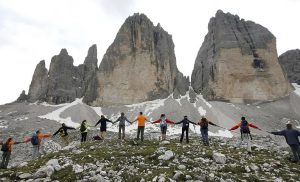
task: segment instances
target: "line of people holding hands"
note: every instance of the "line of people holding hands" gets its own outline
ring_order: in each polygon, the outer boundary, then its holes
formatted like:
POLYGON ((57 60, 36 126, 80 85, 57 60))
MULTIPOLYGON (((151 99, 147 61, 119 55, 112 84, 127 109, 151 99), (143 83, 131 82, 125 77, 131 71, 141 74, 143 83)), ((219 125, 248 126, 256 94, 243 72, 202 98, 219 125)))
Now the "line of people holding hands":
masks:
MULTIPOLYGON (((52 135, 43 133, 39 129, 32 137, 28 138, 21 142, 17 142, 10 138, 5 142, 0 142, 1 146, 2 144, 1 150, 3 153, 0 168, 7 168, 10 158, 13 146, 14 145, 22 143, 27 143, 31 142, 33 146, 33 158, 40 156, 40 152, 42 148, 43 139, 53 137, 59 134, 61 137, 62 141, 66 146, 69 143, 68 130, 76 130, 76 128, 67 126, 64 122, 61 127, 52 135)), ((187 116, 184 116, 183 120, 179 122, 175 122, 168 119, 165 114, 161 114, 160 118, 157 120, 150 123, 155 124, 159 124, 161 131, 161 139, 166 141, 167 128, 168 124, 182 124, 182 131, 180 139, 180 143, 182 143, 185 134, 186 137, 186 143, 189 143, 189 124, 200 125, 200 130, 202 138, 202 141, 205 146, 209 146, 208 129, 209 125, 224 128, 215 124, 204 117, 201 118, 199 122, 195 123, 195 122, 189 120, 187 116)), ((99 121, 92 127, 95 127, 100 124, 100 135, 93 138, 96 140, 98 139, 103 140, 106 136, 107 126, 107 122, 114 123, 112 124, 119 122, 119 128, 118 139, 125 139, 125 122, 132 124, 136 121, 138 126, 136 140, 140 139, 143 143, 144 137, 145 125, 146 121, 150 122, 146 116, 145 117, 141 111, 134 121, 129 121, 123 112, 122 112, 120 117, 114 122, 108 119, 102 114, 99 121)), ((287 129, 279 132, 267 132, 275 135, 280 135, 284 136, 291 149, 294 156, 293 161, 296 162, 300 161, 300 145, 299 141, 300 131, 293 129, 291 124, 287 124, 287 129)), ((252 138, 250 128, 262 130, 253 124, 248 122, 245 117, 242 117, 240 122, 236 125, 232 127, 229 131, 232 131, 240 128, 241 136, 241 140, 240 145, 247 141, 247 147, 248 153, 251 153, 251 142, 252 138)), ((81 135, 81 142, 85 142, 87 139, 88 128, 92 126, 88 125, 86 120, 83 120, 79 128, 81 135)))

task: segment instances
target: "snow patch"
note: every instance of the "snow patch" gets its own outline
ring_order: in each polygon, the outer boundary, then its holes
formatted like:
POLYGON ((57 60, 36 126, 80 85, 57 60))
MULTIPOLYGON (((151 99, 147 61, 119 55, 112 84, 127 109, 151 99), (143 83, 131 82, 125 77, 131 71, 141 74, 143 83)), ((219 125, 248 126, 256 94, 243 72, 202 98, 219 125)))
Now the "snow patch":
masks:
POLYGON ((292 83, 292 85, 293 85, 295 89, 294 93, 296 93, 299 97, 300 95, 300 85, 299 85, 296 83, 292 83))
POLYGON ((65 106, 58 109, 52 112, 42 116, 39 116, 39 118, 47 119, 56 121, 60 123, 64 123, 68 126, 75 127, 75 128, 80 126, 80 124, 78 123, 73 122, 71 119, 71 117, 63 118, 60 117, 61 113, 67 109, 75 105, 80 104, 82 103, 82 99, 76 99, 75 101, 66 105, 65 106))
POLYGON ((170 96, 168 98, 164 99, 159 99, 152 101, 148 101, 140 103, 129 105, 124 105, 127 107, 136 109, 137 108, 145 107, 145 112, 143 112, 147 115, 149 115, 149 113, 159 108, 160 107, 164 106, 164 104, 165 100, 169 98, 170 96))
POLYGON ((205 111, 201 105, 198 109, 198 113, 199 112, 201 116, 205 116, 206 114, 206 109, 205 111))
POLYGON ((209 108, 212 108, 212 105, 202 97, 204 96, 200 94, 196 96, 198 97, 197 98, 201 99, 209 108))
POLYGON ((99 116, 103 115, 102 108, 100 107, 91 107, 99 116))
POLYGON ((227 130, 218 130, 218 132, 217 133, 209 132, 211 131, 208 132, 209 136, 215 136, 219 137, 232 138, 233 136, 231 132, 227 130))

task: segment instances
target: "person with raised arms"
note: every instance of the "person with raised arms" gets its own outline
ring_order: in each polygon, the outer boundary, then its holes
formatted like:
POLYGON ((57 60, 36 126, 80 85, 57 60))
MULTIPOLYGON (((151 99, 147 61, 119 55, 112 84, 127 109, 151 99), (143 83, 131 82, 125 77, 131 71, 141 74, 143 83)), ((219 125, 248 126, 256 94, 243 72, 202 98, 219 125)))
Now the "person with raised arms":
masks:
POLYGON ((165 114, 161 114, 161 115, 160 119, 156 120, 157 121, 152 122, 152 124, 159 123, 160 123, 161 134, 161 138, 162 140, 166 140, 167 124, 174 124, 176 123, 166 118, 165 114))
POLYGON ((133 122, 137 121, 138 122, 137 137, 136 139, 139 140, 139 136, 141 135, 141 140, 143 143, 144 138, 145 122, 148 121, 149 121, 146 116, 143 115, 143 112, 140 112, 138 116, 133 122))

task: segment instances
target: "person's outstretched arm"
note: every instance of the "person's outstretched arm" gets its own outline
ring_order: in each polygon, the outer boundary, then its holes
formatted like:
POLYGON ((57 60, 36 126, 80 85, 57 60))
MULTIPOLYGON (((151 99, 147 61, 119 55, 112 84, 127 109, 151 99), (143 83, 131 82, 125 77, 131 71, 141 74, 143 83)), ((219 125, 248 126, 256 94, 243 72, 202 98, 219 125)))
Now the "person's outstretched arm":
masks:
POLYGON ((180 122, 174 123, 176 124, 180 124, 184 121, 182 119, 180 122))
POLYGON ((116 123, 120 121, 120 117, 114 122, 112 123, 116 123))
POLYGON ((52 137, 51 136, 51 134, 39 134, 39 136, 41 139, 46 138, 52 137))
POLYGON ((249 126, 250 127, 260 130, 262 130, 260 128, 255 125, 250 123, 249 126))
POLYGON ((76 130, 76 128, 72 127, 70 127, 66 126, 66 129, 72 130, 76 130))
POLYGON ((283 136, 285 135, 285 130, 281 130, 283 131, 274 132, 270 132, 271 134, 283 136))
POLYGON ((217 126, 217 125, 210 121, 208 121, 208 125, 209 124, 213 126, 217 126))
POLYGON ((26 143, 24 141, 22 142, 14 142, 14 144, 26 143))
POLYGON ((151 124, 160 123, 160 119, 157 120, 153 122, 151 122, 153 123, 151 124))
POLYGON ((188 120, 188 122, 193 124, 196 125, 197 125, 195 122, 188 120))
POLYGON ((228 130, 231 131, 238 129, 240 127, 241 123, 238 124, 234 126, 230 129, 228 130))
POLYGON ((59 132, 62 128, 62 127, 58 129, 53 135, 54 136, 59 133, 59 132))
POLYGON ((126 118, 128 117, 125 117, 125 121, 126 121, 131 124, 133 123, 126 118))
POLYGON ((95 127, 101 122, 101 118, 95 125, 95 127))
POLYGON ((166 122, 170 124, 175 124, 175 122, 170 120, 166 119, 166 122))

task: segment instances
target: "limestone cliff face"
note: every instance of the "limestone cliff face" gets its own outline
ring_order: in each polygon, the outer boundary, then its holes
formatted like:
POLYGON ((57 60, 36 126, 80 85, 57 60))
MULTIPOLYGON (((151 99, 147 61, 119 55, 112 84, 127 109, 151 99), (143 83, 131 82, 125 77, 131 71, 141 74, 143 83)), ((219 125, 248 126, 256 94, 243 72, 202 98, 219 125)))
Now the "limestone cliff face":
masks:
POLYGON ((28 95, 29 99, 30 102, 34 102, 38 100, 43 101, 45 101, 47 95, 49 79, 48 81, 48 71, 46 67, 45 66, 45 61, 43 60, 39 62, 39 63, 36 67, 33 75, 32 82, 31 82, 28 95))
POLYGON ((296 50, 290 50, 286 52, 279 56, 279 61, 286 73, 288 78, 291 83, 298 83, 300 86, 300 50, 298 49, 294 49, 296 50))
POLYGON ((226 14, 219 10, 215 17, 211 18, 208 27, 208 33, 198 53, 195 63, 192 75, 191 82, 193 89, 198 93, 202 93, 205 98, 212 100, 225 100, 233 102, 261 101, 272 100, 287 95, 291 90, 291 86, 285 77, 277 58, 276 39, 267 29, 250 21, 246 21, 228 13, 226 14))
POLYGON ((172 38, 160 25, 154 26, 152 22, 143 14, 135 14, 127 19, 120 29, 114 41, 105 54, 99 68, 99 72, 97 72, 97 77, 99 86, 97 91, 98 95, 96 101, 93 102, 94 105, 118 105, 131 104, 160 98, 164 98, 175 91, 180 94, 185 94, 188 89, 189 84, 186 78, 178 71, 172 38))
POLYGON ((70 102, 78 98, 82 97, 83 93, 83 88, 82 90, 83 82, 83 72, 82 68, 73 66, 73 57, 68 55, 67 49, 62 49, 59 55, 54 56, 51 61, 49 72, 49 82, 47 96, 47 101, 53 103, 57 103, 55 104, 61 103, 70 102))
POLYGON ((98 62, 97 55, 97 48, 95 44, 89 48, 88 54, 83 64, 76 66, 73 65, 73 59, 68 53, 66 49, 62 49, 59 55, 53 56, 51 62, 49 72, 45 66, 45 61, 41 61, 36 67, 29 90, 28 101, 32 102, 39 101, 46 101, 50 103, 58 104, 62 103, 71 102, 78 98, 84 97, 83 101, 87 103, 94 100, 97 95, 96 91, 98 86, 96 79, 97 66, 98 62))

